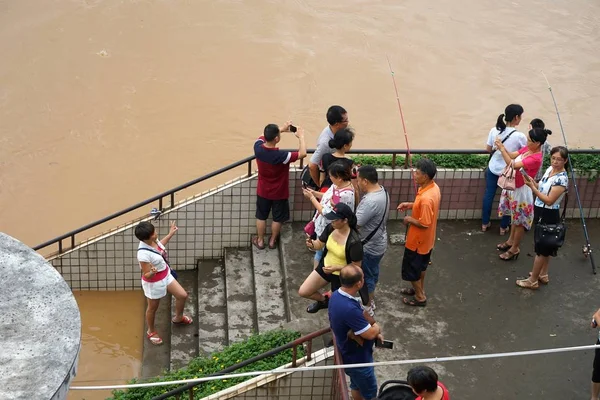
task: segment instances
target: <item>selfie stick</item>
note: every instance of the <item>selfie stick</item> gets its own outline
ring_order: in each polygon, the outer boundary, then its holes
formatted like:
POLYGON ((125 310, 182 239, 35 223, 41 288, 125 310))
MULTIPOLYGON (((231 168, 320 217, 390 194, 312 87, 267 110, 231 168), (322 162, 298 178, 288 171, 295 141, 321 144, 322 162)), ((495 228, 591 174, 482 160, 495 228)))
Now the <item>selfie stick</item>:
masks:
MULTIPOLYGON (((596 269, 586 223, 582 206, 575 176, 572 160, 569 153, 568 159, 571 175, 571 179, 573 183, 580 214, 584 235, 586 243, 583 247, 583 253, 586 258, 589 257, 592 267, 593 274, 596 274, 596 269)), ((541 71, 545 79, 552 98, 565 145, 568 148, 566 136, 563 127, 562 122, 552 88, 545 74, 541 71)))
POLYGON ((415 191, 415 197, 417 193, 417 187, 416 182, 414 179, 412 160, 409 144, 408 136, 403 115, 403 113, 395 79, 394 71, 393 70, 388 56, 386 55, 387 60, 390 71, 392 78, 396 96, 396 98, 402 123, 407 151, 407 157, 409 165, 411 171, 411 175, 413 179, 413 183, 415 191))

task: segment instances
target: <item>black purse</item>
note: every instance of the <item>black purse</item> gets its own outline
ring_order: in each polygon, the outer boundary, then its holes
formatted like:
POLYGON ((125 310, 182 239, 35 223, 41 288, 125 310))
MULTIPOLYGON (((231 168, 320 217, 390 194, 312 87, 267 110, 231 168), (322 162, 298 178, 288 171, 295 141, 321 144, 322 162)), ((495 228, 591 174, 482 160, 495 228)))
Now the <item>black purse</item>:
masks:
POLYGON ((543 219, 543 215, 546 207, 543 208, 539 219, 534 228, 534 240, 536 244, 544 247, 559 248, 564 244, 567 228, 565 222, 565 217, 568 200, 568 194, 565 194, 565 201, 562 213, 559 222, 555 224, 542 223, 543 219))

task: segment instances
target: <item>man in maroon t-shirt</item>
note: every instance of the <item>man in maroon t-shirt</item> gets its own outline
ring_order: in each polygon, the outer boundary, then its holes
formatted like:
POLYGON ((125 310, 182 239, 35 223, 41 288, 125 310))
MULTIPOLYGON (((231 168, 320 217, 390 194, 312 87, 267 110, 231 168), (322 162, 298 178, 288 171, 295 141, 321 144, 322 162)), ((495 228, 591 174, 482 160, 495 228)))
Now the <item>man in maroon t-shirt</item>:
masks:
POLYGON ((258 170, 257 199, 256 207, 257 231, 257 237, 252 239, 252 244, 260 249, 264 249, 265 245, 264 238, 266 230, 266 221, 272 209, 273 219, 271 227, 272 234, 269 243, 269 248, 274 249, 277 243, 282 223, 289 219, 289 164, 303 158, 307 155, 303 129, 299 127, 293 134, 299 139, 299 150, 295 152, 289 152, 278 149, 277 145, 281 138, 280 133, 290 131, 291 122, 287 122, 280 128, 275 124, 270 124, 265 127, 263 136, 259 137, 254 145, 254 149, 258 170))

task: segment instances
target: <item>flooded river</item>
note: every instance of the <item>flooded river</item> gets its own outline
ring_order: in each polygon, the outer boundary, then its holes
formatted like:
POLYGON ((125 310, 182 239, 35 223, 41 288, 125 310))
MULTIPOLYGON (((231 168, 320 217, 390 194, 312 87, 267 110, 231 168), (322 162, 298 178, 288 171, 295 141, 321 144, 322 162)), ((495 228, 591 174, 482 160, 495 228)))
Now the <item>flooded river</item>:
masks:
MULTIPOLYGON (((86 291, 75 291, 74 295, 80 308, 82 319, 82 342, 77 374, 72 386, 108 385, 125 383, 132 378, 139 376, 141 365, 143 337, 143 316, 145 308, 143 294, 139 291, 102 292, 86 291)), ((68 400, 103 400, 111 395, 111 391, 70 391, 68 400)))

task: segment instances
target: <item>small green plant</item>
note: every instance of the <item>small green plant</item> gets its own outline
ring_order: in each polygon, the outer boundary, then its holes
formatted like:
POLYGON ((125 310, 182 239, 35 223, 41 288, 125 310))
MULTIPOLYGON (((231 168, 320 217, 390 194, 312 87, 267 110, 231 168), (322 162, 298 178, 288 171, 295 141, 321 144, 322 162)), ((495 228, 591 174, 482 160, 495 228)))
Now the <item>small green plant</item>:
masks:
MULTIPOLYGON (((184 368, 166 373, 162 377, 149 380, 144 382, 159 382, 198 378, 219 372, 226 368, 288 343, 300 337, 299 332, 283 330, 275 330, 262 334, 253 336, 242 342, 233 344, 214 354, 209 357, 198 357, 194 359, 184 368)), ((172 390, 178 386, 163 386, 161 387, 137 388, 123 391, 115 390, 111 399, 118 400, 147 400, 172 390)), ((235 372, 262 371, 275 369, 292 361, 292 350, 290 349, 236 370, 235 372)), ((242 377, 238 378, 213 380, 200 384, 194 388, 194 399, 200 399, 249 379, 253 377, 242 377)), ((304 357, 304 352, 302 346, 298 346, 298 358, 304 357)), ((128 383, 138 383, 138 380, 134 379, 128 383)), ((182 396, 187 398, 187 392, 182 396)))

